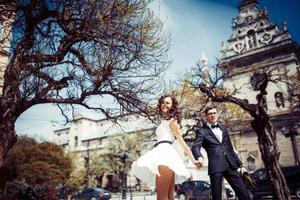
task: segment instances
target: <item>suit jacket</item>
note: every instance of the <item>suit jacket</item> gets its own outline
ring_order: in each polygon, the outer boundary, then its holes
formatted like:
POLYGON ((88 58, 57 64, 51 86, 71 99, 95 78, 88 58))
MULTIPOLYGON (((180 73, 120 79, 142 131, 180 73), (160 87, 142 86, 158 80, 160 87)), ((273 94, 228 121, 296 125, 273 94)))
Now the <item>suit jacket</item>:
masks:
POLYGON ((227 160, 230 165, 235 170, 240 167, 242 163, 234 151, 229 136, 227 129, 223 125, 219 124, 222 131, 222 142, 220 142, 210 128, 205 124, 204 126, 196 131, 196 138, 192 147, 192 153, 196 160, 200 157, 203 157, 200 150, 202 146, 206 151, 208 156, 208 174, 212 174, 216 172, 221 172, 227 169, 227 160))

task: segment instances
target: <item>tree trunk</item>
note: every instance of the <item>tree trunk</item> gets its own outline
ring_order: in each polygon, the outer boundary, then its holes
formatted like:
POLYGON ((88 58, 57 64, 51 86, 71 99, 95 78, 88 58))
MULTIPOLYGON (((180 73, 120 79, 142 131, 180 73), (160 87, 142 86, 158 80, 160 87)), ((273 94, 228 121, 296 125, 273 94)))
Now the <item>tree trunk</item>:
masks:
MULTIPOLYGON (((0 130, 0 167, 2 167, 3 166, 6 155, 12 146, 16 143, 17 139, 17 135, 15 134, 14 125, 10 126, 6 124, 1 119, 0 130)), ((15 122, 11 123, 9 124, 15 124, 13 123, 15 122)), ((8 121, 6 120, 5 120, 6 122, 8 121)))
POLYGON ((291 198, 287 184, 284 176, 280 167, 279 160, 279 154, 280 154, 277 143, 276 137, 276 133, 268 117, 266 118, 261 117, 257 118, 251 122, 252 127, 255 131, 257 133, 258 139, 259 148, 262 156, 262 160, 264 161, 265 167, 270 178, 270 181, 274 196, 274 200, 291 200, 291 198))
MULTIPOLYGON (((15 123, 18 117, 26 110, 32 105, 26 103, 26 101, 22 100, 19 93, 18 81, 13 81, 19 79, 16 76, 18 73, 17 69, 12 72, 8 73, 9 71, 7 66, 5 77, 8 80, 5 80, 3 90, 3 94, 0 98, 0 167, 2 167, 7 153, 17 141, 17 136, 15 130, 15 123)), ((19 66, 18 62, 17 64, 13 66, 19 66)))

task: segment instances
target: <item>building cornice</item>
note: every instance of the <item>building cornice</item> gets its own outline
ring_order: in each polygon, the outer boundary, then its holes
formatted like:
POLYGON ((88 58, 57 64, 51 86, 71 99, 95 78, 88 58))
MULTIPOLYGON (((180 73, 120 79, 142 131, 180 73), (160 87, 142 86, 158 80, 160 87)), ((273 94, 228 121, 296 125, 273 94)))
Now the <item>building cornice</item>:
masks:
MULTIPOLYGON (((298 124, 300 127, 300 113, 299 111, 295 112, 291 112, 285 111, 287 112, 280 112, 282 113, 277 112, 277 113, 270 114, 270 120, 274 127, 275 128, 278 130, 284 126, 290 126, 296 124, 298 124)), ((237 127, 235 128, 231 128, 230 132, 230 136, 232 134, 246 134, 254 132, 251 126, 251 121, 254 119, 251 117, 248 118, 238 119, 227 121, 226 126, 229 127, 237 127), (240 130, 239 124, 240 126, 242 121, 244 126, 240 130), (246 127, 245 125, 246 123, 246 127)))

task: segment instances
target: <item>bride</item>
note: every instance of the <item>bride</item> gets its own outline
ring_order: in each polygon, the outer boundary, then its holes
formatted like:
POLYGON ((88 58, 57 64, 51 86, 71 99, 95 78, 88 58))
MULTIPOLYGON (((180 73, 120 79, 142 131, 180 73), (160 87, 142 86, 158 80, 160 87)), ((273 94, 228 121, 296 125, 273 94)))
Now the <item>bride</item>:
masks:
POLYGON ((144 183, 146 183, 152 186, 156 186, 157 192, 157 200, 174 200, 174 189, 175 183, 177 184, 183 182, 191 176, 183 161, 172 144, 176 138, 180 145, 196 167, 201 168, 202 166, 199 161, 195 160, 190 149, 183 139, 180 133, 179 126, 181 119, 181 114, 178 102, 175 97, 166 95, 159 98, 158 108, 161 118, 161 122, 156 131, 157 142, 154 146, 154 148, 147 152, 132 164, 132 173, 144 183))

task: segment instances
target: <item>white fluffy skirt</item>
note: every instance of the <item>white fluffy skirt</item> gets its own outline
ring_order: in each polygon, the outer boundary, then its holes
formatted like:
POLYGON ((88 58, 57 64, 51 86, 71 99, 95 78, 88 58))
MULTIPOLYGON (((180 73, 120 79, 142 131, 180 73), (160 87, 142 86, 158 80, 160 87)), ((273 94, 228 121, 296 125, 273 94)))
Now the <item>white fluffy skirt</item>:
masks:
POLYGON ((175 174, 175 184, 181 183, 191 177, 191 175, 178 153, 173 146, 167 143, 161 143, 143 155, 137 160, 133 162, 132 167, 132 171, 133 175, 140 179, 143 183, 147 183, 148 185, 155 186, 156 179, 156 175, 160 176, 158 169, 158 166, 161 165, 168 166, 175 174))

